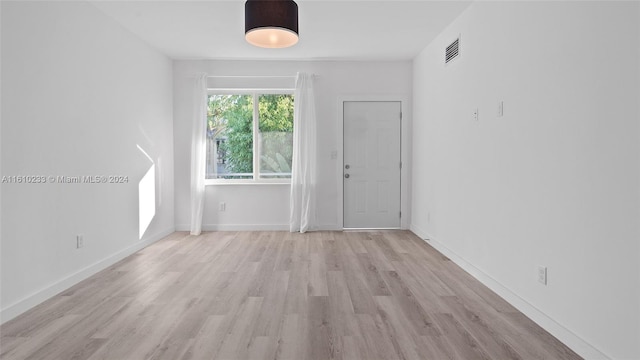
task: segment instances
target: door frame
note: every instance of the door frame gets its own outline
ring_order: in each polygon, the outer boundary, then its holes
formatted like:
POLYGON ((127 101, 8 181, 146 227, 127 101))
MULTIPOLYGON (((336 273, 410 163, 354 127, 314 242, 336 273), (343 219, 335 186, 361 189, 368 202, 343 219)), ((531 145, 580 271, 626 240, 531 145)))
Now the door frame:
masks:
POLYGON ((411 156, 411 129, 410 98, 405 94, 394 94, 368 95, 344 95, 338 96, 337 103, 337 145, 336 176, 338 195, 337 214, 338 230, 344 230, 344 197, 343 178, 344 156, 344 102, 400 102, 403 116, 400 125, 401 138, 400 159, 402 163, 401 175, 401 183, 400 206, 402 215, 400 221, 400 229, 408 229, 410 222, 410 195, 411 187, 410 182, 411 156))

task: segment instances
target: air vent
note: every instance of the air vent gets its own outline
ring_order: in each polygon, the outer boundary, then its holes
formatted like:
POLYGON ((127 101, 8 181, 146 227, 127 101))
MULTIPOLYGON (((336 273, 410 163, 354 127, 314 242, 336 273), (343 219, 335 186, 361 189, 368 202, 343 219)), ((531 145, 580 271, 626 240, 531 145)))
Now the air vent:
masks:
POLYGON ((459 56, 459 42, 460 38, 458 38, 446 47, 445 56, 445 64, 449 63, 451 61, 459 56))

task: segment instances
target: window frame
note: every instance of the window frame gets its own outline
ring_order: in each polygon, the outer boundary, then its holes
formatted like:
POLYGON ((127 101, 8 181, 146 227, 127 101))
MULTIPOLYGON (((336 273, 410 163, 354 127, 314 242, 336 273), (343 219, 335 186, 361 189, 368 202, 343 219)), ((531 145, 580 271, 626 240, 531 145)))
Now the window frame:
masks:
MULTIPOLYGON (((207 91, 207 97, 211 95, 249 95, 253 97, 253 114, 252 123, 253 127, 252 140, 253 147, 252 151, 253 155, 253 179, 206 179, 206 172, 205 175, 205 186, 210 185, 261 185, 265 184, 278 185, 291 185, 291 178, 278 178, 272 179, 264 178, 260 178, 260 153, 258 137, 259 131, 259 95, 266 95, 283 94, 290 95, 294 95, 295 89, 289 88, 281 88, 277 89, 271 88, 231 89, 215 88, 209 88, 207 91)), ((204 166, 206 166, 206 155, 204 157, 204 166)), ((202 149, 206 153, 206 146, 202 149)), ((294 99, 294 108, 295 106, 295 97, 294 99)))

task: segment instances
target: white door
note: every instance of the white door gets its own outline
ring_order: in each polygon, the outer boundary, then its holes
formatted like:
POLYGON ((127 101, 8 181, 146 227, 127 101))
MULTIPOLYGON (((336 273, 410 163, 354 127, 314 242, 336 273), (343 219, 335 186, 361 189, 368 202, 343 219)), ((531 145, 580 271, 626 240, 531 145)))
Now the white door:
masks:
POLYGON ((344 228, 400 228, 401 148, 401 102, 353 101, 345 101, 343 105, 344 117, 344 143, 343 188, 344 228))

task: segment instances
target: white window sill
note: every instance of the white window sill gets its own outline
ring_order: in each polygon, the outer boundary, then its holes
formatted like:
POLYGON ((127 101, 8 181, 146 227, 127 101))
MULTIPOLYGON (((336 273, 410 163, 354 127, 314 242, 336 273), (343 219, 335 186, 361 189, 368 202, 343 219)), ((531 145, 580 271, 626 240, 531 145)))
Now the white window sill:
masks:
POLYGON ((286 185, 290 187, 291 183, 290 179, 284 179, 275 181, 273 180, 250 180, 205 180, 205 186, 216 186, 220 185, 224 186, 235 185, 240 185, 244 186, 248 185, 252 186, 259 185, 286 185))

